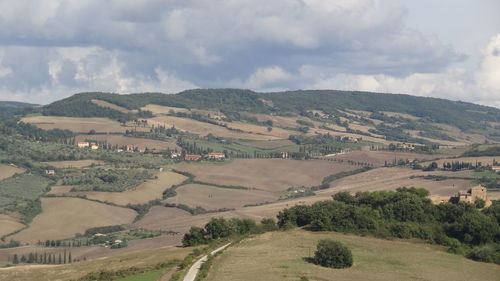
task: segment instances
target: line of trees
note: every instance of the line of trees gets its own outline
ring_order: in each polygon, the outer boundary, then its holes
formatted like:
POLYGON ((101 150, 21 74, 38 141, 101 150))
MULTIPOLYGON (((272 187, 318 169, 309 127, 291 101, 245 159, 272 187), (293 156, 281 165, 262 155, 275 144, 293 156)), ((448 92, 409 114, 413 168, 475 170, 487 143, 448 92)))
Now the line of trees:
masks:
MULTIPOLYGON (((73 259, 71 251, 67 251, 66 248, 63 253, 59 253, 57 254, 44 252, 42 253, 35 252, 31 252, 26 255, 22 255, 14 254, 9 260, 14 264, 24 263, 35 264, 65 264, 79 261, 80 260, 73 259)), ((82 260, 86 260, 85 256, 82 260)))

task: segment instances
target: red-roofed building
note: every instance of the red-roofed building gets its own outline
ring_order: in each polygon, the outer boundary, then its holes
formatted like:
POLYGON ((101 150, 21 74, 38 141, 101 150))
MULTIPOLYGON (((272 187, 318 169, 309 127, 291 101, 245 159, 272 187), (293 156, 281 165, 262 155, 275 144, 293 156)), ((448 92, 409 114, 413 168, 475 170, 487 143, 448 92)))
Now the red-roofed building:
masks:
POLYGON ((212 152, 208 153, 208 158, 210 159, 221 160, 225 159, 225 154, 220 152, 212 152))
POLYGON ((193 154, 187 154, 184 156, 184 160, 187 161, 197 161, 201 160, 202 156, 201 155, 193 154))

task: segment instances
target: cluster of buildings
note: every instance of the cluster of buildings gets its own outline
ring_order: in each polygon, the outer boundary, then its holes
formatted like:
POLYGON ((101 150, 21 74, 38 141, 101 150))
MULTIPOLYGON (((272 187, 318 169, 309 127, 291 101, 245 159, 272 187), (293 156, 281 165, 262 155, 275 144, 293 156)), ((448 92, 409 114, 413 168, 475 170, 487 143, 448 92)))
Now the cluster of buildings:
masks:
POLYGON ((456 204, 461 203, 469 203, 474 204, 479 198, 485 202, 485 206, 488 207, 492 203, 487 194, 487 188, 481 185, 477 185, 467 190, 462 190, 450 197, 440 196, 431 196, 430 199, 436 204, 448 202, 456 204))
MULTIPOLYGON (((224 160, 225 158, 225 154, 220 152, 211 152, 205 155, 195 154, 184 154, 183 160, 188 161, 199 161, 203 159, 214 160, 224 160)), ((183 154, 180 152, 171 152, 171 158, 174 159, 181 159, 183 154)))
POLYGON ((99 149, 99 147, 97 143, 93 142, 90 142, 85 141, 81 142, 78 142, 77 145, 79 148, 89 148, 93 150, 95 150, 99 149))

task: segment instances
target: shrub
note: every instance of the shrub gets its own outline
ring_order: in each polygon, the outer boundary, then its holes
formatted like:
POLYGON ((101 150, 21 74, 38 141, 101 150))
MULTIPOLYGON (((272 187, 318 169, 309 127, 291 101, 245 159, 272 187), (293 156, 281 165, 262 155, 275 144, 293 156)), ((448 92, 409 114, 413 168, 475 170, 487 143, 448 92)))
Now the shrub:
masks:
POLYGON ((318 242, 317 247, 317 251, 315 252, 314 261, 317 264, 325 267, 338 268, 344 268, 351 267, 353 263, 352 253, 351 253, 350 249, 345 246, 339 242, 329 239, 323 239, 318 242))

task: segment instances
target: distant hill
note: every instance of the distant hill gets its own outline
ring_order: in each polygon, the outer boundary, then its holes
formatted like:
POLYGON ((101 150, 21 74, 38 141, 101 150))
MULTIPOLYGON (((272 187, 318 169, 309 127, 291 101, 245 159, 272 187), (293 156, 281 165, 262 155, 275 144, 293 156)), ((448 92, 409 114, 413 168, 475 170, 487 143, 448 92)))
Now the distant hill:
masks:
POLYGON ((243 118, 244 113, 260 113, 276 115, 300 115, 307 116, 312 110, 324 112, 326 115, 354 119, 358 122, 369 122, 364 117, 381 120, 383 124, 374 129, 373 133, 384 135, 394 135, 401 134, 402 130, 418 130, 423 137, 446 139, 454 139, 440 132, 440 128, 431 124, 444 124, 453 126, 465 132, 486 136, 493 140, 500 140, 500 109, 471 103, 426 97, 419 97, 408 95, 349 91, 327 90, 305 90, 263 93, 239 89, 196 89, 181 92, 177 94, 149 93, 123 95, 107 93, 80 93, 45 106, 41 110, 44 115, 83 117, 106 117, 119 120, 124 119, 128 120, 139 117, 148 117, 150 112, 125 113, 109 107, 103 107, 91 101, 97 99, 131 110, 136 110, 149 104, 195 109, 212 110, 219 110, 233 120, 243 118), (418 120, 405 118, 401 116, 389 116, 383 112, 399 113, 414 116, 418 120), (352 112, 363 111, 365 116, 353 116, 352 112), (386 124, 395 124, 390 126, 386 124))
POLYGON ((0 101, 0 113, 5 113, 9 114, 14 112, 19 109, 24 108, 31 108, 39 105, 33 104, 20 102, 8 101, 0 101))

